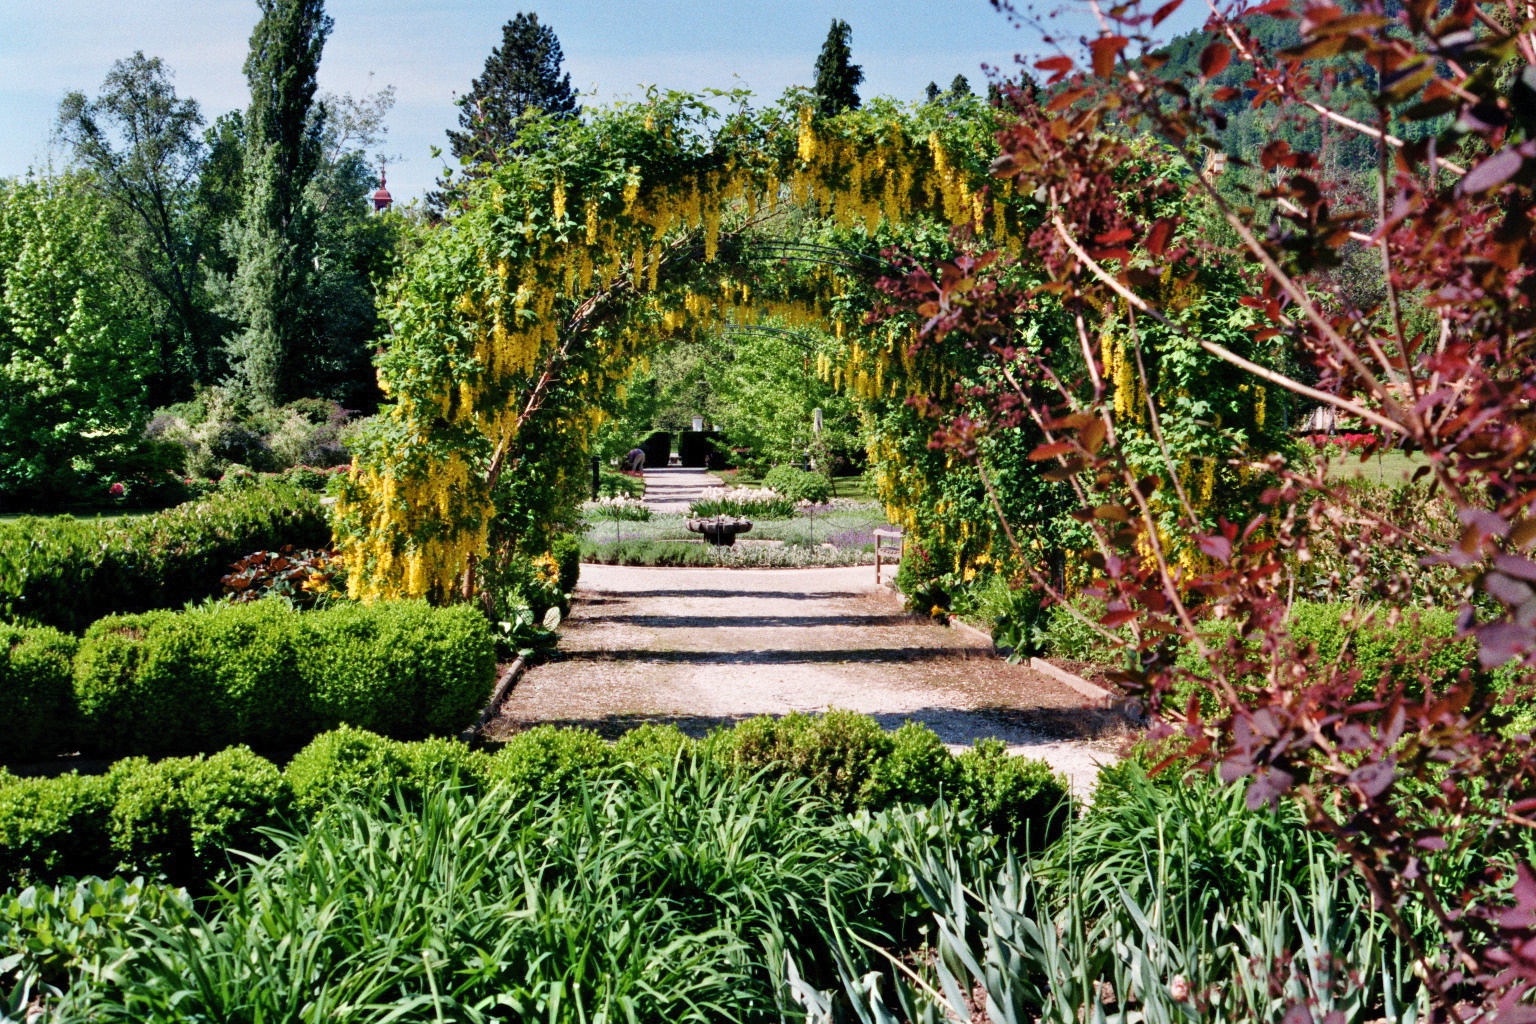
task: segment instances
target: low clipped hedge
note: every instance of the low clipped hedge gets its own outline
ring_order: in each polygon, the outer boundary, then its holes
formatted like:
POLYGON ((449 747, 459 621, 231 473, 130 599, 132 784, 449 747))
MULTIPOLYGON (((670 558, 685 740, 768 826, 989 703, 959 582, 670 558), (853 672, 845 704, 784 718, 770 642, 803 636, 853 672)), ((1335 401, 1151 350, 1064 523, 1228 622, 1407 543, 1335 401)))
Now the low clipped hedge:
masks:
POLYGON ((162 875, 176 884, 198 884, 213 878, 229 862, 228 851, 259 853, 266 848, 265 829, 295 826, 343 803, 379 794, 418 799, 429 791, 454 782, 480 794, 502 786, 534 799, 572 796, 588 783, 626 782, 689 757, 707 758, 739 778, 794 776, 809 779, 811 792, 842 812, 943 799, 970 811, 996 834, 1037 847, 1057 836, 1073 807, 1065 781, 1042 762, 1007 756, 1001 742, 984 740, 956 757, 926 727, 910 723, 888 734, 871 718, 834 710, 826 715, 752 719, 695 741, 673 726, 645 725, 609 744, 590 730, 541 726, 516 735, 492 753, 439 737, 408 743, 349 726, 317 736, 281 770, 242 746, 207 757, 121 760, 104 775, 19 779, 0 772, 0 883, 28 884, 65 877, 126 871, 162 875))
POLYGON ((78 646, 78 640, 48 627, 29 629, 0 625, 0 721, 4 734, 5 759, 19 761, 47 757, 72 749, 74 730, 73 662, 78 646))
POLYGON ((438 609, 421 602, 391 602, 368 606, 346 604, 320 611, 299 612, 277 600, 244 604, 222 604, 187 612, 162 611, 109 617, 93 625, 79 641, 51 629, 0 629, 0 705, 11 740, 0 747, 0 760, 16 764, 72 750, 111 756, 173 752, 211 752, 239 742, 267 749, 295 748, 320 733, 346 723, 405 740, 453 732, 472 722, 494 686, 495 646, 488 622, 477 609, 464 605, 438 609))
POLYGON ((157 612, 108 618, 90 627, 76 657, 74 679, 81 745, 91 753, 116 755, 171 750, 209 751, 237 742, 272 748, 295 746, 343 722, 404 740, 463 729, 483 706, 494 683, 495 649, 487 620, 467 604, 436 609, 417 601, 343 605, 321 611, 297 612, 280 602, 266 601, 186 613, 157 612))
POLYGON ((18 882, 113 872, 120 864, 133 872, 163 874, 180 885, 210 878, 227 863, 226 851, 261 852, 266 845, 261 829, 282 825, 291 815, 291 789, 276 766, 241 746, 208 757, 174 758, 153 763, 137 758, 117 762, 106 775, 19 779, 0 776, 0 876, 18 882))
POLYGON ((331 530, 318 492, 275 479, 245 489, 225 491, 152 515, 102 522, 61 517, 19 519, 0 524, 0 620, 52 626, 76 634, 104 616, 175 607, 221 593, 220 579, 234 562, 256 550, 324 548, 330 544, 331 530))

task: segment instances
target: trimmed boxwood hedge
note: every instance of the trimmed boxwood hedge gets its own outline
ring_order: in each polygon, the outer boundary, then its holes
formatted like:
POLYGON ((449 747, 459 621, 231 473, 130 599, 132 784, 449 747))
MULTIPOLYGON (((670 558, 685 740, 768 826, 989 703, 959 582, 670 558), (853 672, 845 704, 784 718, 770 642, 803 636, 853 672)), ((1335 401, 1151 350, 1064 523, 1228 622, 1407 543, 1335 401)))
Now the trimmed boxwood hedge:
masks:
POLYGON ((0 624, 0 724, 4 734, 5 759, 16 761, 38 759, 70 750, 74 739, 74 702, 72 668, 78 640, 48 627, 25 629, 0 624))
POLYGON ((104 616, 177 607, 221 592, 220 580, 234 562, 252 552, 292 545, 298 549, 327 547, 332 539, 328 519, 318 493, 275 479, 246 489, 219 493, 153 515, 102 522, 61 517, 24 518, 0 524, 0 621, 47 625, 76 634, 104 616))
POLYGON ((291 788, 275 765, 240 746, 208 757, 166 759, 153 764, 139 757, 120 761, 104 775, 22 779, 0 776, 0 878, 22 883, 71 876, 112 873, 120 865, 131 872, 163 874, 179 885, 209 878, 227 863, 226 850, 260 853, 266 845, 261 829, 280 826, 291 817, 291 788))
POLYGON ((495 682, 495 648, 487 619, 474 607, 462 605, 438 609, 416 601, 342 605, 322 611, 298 612, 275 600, 182 613, 159 612, 107 618, 90 627, 74 662, 80 743, 90 753, 116 755, 174 750, 211 751, 236 742, 271 748, 291 747, 344 723, 403 739, 456 731, 473 721, 495 682))
POLYGON ((297 826, 339 804, 376 795, 413 799, 448 783, 482 793, 503 785, 530 799, 569 798, 587 783, 627 782, 688 757, 707 758, 736 776, 804 777, 812 792, 842 811, 945 799, 971 812, 996 834, 1037 847, 1057 835, 1074 807, 1064 780, 1042 762, 1009 756, 999 741, 982 741, 956 757, 924 726, 910 723, 889 734, 868 716, 836 710, 824 715, 752 719, 695 741, 670 725, 645 725, 609 744, 590 730, 541 726, 516 735, 492 753, 440 738, 406 743, 347 726, 318 736, 282 770, 240 746, 209 757, 121 760, 102 776, 65 775, 47 779, 17 779, 0 771, 0 885, 54 880, 63 876, 119 871, 160 873, 176 884, 196 884, 214 877, 229 861, 225 851, 262 852, 265 828, 297 826))
POLYGON ((368 606, 346 604, 321 611, 299 612, 277 600, 244 604, 218 604, 187 612, 161 611, 103 618, 79 640, 49 628, 0 627, 0 710, 8 737, 0 747, 0 763, 22 763, 77 749, 96 756, 212 751, 240 742, 265 749, 295 748, 322 732, 346 723, 405 740, 456 732, 474 720, 493 688, 496 650, 488 622, 477 609, 466 605, 437 609, 420 602, 390 602, 368 606))

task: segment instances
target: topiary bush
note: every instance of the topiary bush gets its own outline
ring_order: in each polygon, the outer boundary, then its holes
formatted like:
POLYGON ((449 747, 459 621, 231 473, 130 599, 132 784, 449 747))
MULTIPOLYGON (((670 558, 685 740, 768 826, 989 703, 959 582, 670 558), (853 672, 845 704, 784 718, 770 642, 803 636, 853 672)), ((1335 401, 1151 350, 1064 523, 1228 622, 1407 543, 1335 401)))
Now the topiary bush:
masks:
POLYGON ((561 592, 568 595, 574 592, 579 581, 582 550, 581 539, 574 534, 564 533, 556 536, 551 546, 550 556, 557 562, 559 577, 558 587, 561 592))
POLYGON ((115 864, 109 841, 109 818, 113 803, 113 781, 104 776, 83 776, 72 773, 54 778, 7 778, 0 781, 0 883, 26 884, 30 880, 111 872, 115 864))
POLYGON ((220 579, 234 562, 256 550, 323 548, 330 544, 330 526, 318 493, 273 480, 238 491, 223 492, 149 516, 106 522, 81 521, 70 517, 26 518, 0 524, 0 620, 30 622, 77 634, 104 616, 180 606, 221 593, 220 579))
POLYGON ((998 835, 1007 836, 1034 849, 1043 848, 1059 836, 1073 813, 1073 804, 1066 780, 1042 761, 1007 755, 1005 744, 995 739, 982 739, 958 757, 960 803, 970 808, 977 822, 998 835))
POLYGON ((825 504, 831 498, 831 484, 827 477, 821 474, 799 469, 793 466, 781 465, 769 470, 763 480, 763 486, 795 502, 803 500, 816 504, 825 504))
POLYGON ((567 795, 579 789, 583 781, 616 777, 620 762, 613 748, 591 730, 541 725, 513 736, 491 758, 487 779, 492 784, 503 784, 531 794, 550 794, 567 795))
POLYGON ((707 750, 715 760, 748 772, 762 771, 773 777, 791 775, 809 778, 811 791, 845 810, 871 803, 879 786, 877 779, 878 768, 894 749, 894 740, 871 717, 836 709, 815 717, 796 712, 778 719, 766 716, 746 720, 732 729, 712 733, 707 750))
POLYGON ((494 682, 495 650, 488 623, 476 609, 463 605, 435 610, 422 602, 389 602, 371 606, 343 605, 323 611, 297 612, 276 601, 215 606, 200 611, 111 617, 91 626, 75 660, 75 688, 82 745, 93 753, 118 755, 176 750, 207 751, 238 742, 265 748, 293 747, 343 723, 406 739, 455 731, 470 723, 487 698, 494 682))
POLYGON ((182 881, 209 878, 227 865, 231 850, 260 855, 270 844, 260 830, 283 824, 291 809, 293 793, 278 767, 243 747, 234 747, 208 757, 172 758, 152 763, 136 758, 116 763, 107 778, 114 797, 110 818, 109 836, 112 850, 137 871, 159 874, 182 881))
POLYGON ((28 629, 0 625, 0 722, 4 723, 5 760, 18 762, 41 759, 74 749, 74 706, 72 667, 78 640, 47 627, 28 629))
POLYGON ((412 743, 397 742, 364 730, 346 726, 317 737, 290 761, 284 773, 293 791, 295 804, 301 813, 313 816, 329 806, 367 796, 398 793, 416 799, 445 780, 455 779, 480 791, 486 787, 491 773, 491 756, 457 741, 433 739, 412 743))

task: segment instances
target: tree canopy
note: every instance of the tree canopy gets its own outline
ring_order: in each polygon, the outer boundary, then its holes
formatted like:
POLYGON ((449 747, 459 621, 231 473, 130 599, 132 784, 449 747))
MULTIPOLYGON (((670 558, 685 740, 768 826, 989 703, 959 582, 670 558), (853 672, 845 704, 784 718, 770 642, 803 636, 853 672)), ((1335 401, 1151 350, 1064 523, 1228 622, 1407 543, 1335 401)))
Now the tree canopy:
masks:
POLYGON ((553 28, 540 22, 535 12, 520 12, 503 26, 501 44, 491 50, 480 76, 474 79, 468 93, 460 100, 459 129, 447 131, 452 155, 468 165, 499 160, 503 153, 516 144, 520 121, 532 110, 558 120, 578 116, 580 112, 568 73, 562 73, 563 51, 553 28))

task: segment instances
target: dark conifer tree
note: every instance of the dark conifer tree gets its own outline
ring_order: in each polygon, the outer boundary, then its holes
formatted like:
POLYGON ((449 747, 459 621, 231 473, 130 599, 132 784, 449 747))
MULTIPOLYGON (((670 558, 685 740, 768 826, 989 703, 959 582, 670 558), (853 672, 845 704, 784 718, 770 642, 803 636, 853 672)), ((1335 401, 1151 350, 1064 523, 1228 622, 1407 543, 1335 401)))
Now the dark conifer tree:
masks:
POLYGON ((848 110, 856 109, 861 105, 856 87, 864 81, 864 74, 860 66, 851 63, 851 28, 845 21, 834 19, 823 47, 815 65, 815 93, 818 114, 829 116, 848 110))
POLYGON ((972 95, 972 88, 967 78, 962 74, 957 74, 952 81, 949 92, 952 97, 959 98, 972 95))
POLYGON ((469 93, 461 100, 460 131, 447 131, 453 156, 461 159, 469 156, 471 163, 493 161, 515 143, 519 121, 526 112, 534 109, 559 118, 576 117, 580 112, 568 73, 562 74, 563 52, 556 34, 549 26, 540 24, 536 13, 519 13, 503 27, 502 43, 487 58, 482 75, 473 81, 469 93))
POLYGON ((925 101, 928 103, 936 102, 941 95, 941 91, 936 82, 930 81, 925 90, 925 101))

